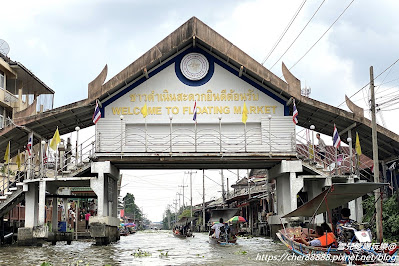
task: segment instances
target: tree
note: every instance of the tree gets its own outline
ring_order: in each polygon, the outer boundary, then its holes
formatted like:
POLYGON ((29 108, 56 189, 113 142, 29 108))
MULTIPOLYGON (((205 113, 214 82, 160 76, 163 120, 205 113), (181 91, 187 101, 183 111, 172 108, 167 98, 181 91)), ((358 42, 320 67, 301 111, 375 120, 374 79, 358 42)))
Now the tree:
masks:
MULTIPOLYGON (((384 238, 385 241, 392 241, 396 242, 399 241, 399 213, 398 206, 396 200, 397 194, 395 194, 383 202, 383 207, 382 218, 384 238)), ((363 201, 363 206, 365 213, 363 220, 364 222, 368 222, 371 226, 372 231, 374 236, 376 235, 376 224, 375 209, 374 202, 375 204, 374 196, 372 196, 367 199, 363 201)))
POLYGON ((123 203, 125 212, 125 216, 134 217, 136 221, 137 220, 142 220, 142 213, 140 209, 135 203, 135 198, 133 194, 127 193, 125 197, 123 199, 123 203))
POLYGON ((190 208, 185 208, 187 209, 184 209, 180 215, 179 214, 178 219, 181 219, 183 217, 191 217, 191 212, 190 208))

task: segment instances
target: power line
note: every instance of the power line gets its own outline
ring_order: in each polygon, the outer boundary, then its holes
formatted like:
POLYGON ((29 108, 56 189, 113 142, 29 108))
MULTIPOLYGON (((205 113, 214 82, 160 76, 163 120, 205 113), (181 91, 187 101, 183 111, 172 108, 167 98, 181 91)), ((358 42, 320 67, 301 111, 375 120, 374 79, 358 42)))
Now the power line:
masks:
MULTIPOLYGON (((375 80, 381 75, 393 66, 399 61, 399 57, 397 60, 388 67, 382 72, 376 76, 373 80, 375 80)), ((351 96, 348 98, 352 98, 354 96, 369 85, 371 83, 369 82, 365 85, 351 96)), ((338 106, 338 107, 345 103, 345 101, 343 102, 339 105, 338 106)))
POLYGON ((263 60, 262 65, 265 63, 276 48, 283 38, 292 24, 303 7, 307 0, 304 0, 294 15, 294 16, 290 21, 286 28, 285 29, 282 34, 274 45, 272 49, 269 52, 265 59, 263 60))
POLYGON ((325 0, 323 0, 323 1, 319 6, 310 19, 303 28, 294 40, 285 51, 275 63, 274 63, 270 69, 271 70, 280 60, 288 51, 296 41, 312 20, 323 4, 324 4, 325 0))
POLYGON ((310 51, 324 36, 333 26, 346 11, 355 0, 352 0, 349 4, 337 18, 330 26, 321 36, 307 51, 292 67, 291 65, 290 71, 294 66, 295 68, 296 64, 300 62, 310 51))

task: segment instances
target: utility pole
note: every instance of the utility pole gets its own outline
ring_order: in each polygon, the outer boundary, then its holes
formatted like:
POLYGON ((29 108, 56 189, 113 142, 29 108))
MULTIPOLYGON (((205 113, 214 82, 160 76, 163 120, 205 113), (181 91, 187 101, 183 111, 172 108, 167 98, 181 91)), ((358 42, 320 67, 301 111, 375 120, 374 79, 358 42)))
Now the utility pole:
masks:
POLYGON ((173 202, 175 206, 175 224, 177 222, 177 218, 176 220, 177 216, 177 200, 176 198, 173 202))
POLYGON ((168 205, 167 213, 168 215, 168 229, 171 229, 171 219, 170 215, 171 213, 170 209, 170 205, 168 205))
POLYGON ((225 197, 224 182, 224 178, 223 169, 221 169, 221 182, 222 190, 222 194, 223 208, 226 206, 224 206, 225 204, 225 197))
POLYGON ((205 178, 204 169, 203 170, 203 228, 205 231, 205 187, 204 182, 205 178))
POLYGON ((183 185, 179 185, 178 187, 182 187, 183 191, 182 198, 183 196, 183 211, 185 206, 184 200, 185 196, 184 195, 184 188, 189 186, 185 185, 184 184, 184 178, 183 180, 183 185))
MULTIPOLYGON (((379 183, 379 174, 378 153, 377 132, 375 100, 374 84, 373 65, 370 68, 370 81, 371 101, 372 123, 372 142, 373 146, 374 178, 374 182, 379 183)), ((381 244, 383 240, 382 214, 382 209, 381 188, 374 190, 375 199, 376 201, 375 205, 376 211, 376 227, 377 239, 381 244)))
POLYGON ((179 196, 179 206, 178 213, 180 211, 181 205, 180 197, 182 194, 178 192, 175 194, 179 196))
MULTIPOLYGON (((185 173, 190 174, 190 207, 191 205, 190 209, 191 217, 193 216, 193 209, 192 205, 193 207, 192 200, 192 175, 193 171, 189 171, 191 172, 187 172, 185 173)), ((197 173, 196 171, 193 173, 197 173)), ((183 184, 184 186, 184 183, 183 184)), ((183 191, 184 193, 184 190, 183 191)))

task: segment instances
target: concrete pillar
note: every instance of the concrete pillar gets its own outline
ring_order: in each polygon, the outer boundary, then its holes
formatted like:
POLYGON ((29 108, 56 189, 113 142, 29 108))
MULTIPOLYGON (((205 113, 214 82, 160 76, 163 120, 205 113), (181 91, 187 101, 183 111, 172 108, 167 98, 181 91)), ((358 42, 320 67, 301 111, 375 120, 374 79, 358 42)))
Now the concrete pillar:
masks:
MULTIPOLYGON (((363 217, 364 213, 363 212, 362 197, 360 197, 355 200, 356 212, 356 221, 360 222, 359 223, 363 221, 363 217)), ((360 183, 363 183, 368 181, 362 180, 357 181, 360 183)), ((352 219, 354 219, 353 217, 352 219)))
POLYGON ((290 184, 291 202, 291 209, 290 211, 297 209, 297 193, 302 189, 304 184, 303 179, 302 177, 297 177, 296 173, 294 172, 290 172, 290 184))
MULTIPOLYGON (((357 215, 356 206, 356 202, 357 201, 353 200, 349 202, 348 203, 348 207, 350 210, 351 214, 350 218, 357 221, 357 215)), ((354 178, 349 177, 347 180, 347 183, 354 183, 354 178)))
POLYGON ((38 202, 39 192, 38 188, 37 183, 30 183, 28 186, 28 190, 25 194, 25 227, 32 228, 37 225, 37 220, 38 202))
POLYGON ((44 225, 45 223, 45 207, 46 197, 45 199, 46 191, 46 181, 42 180, 40 181, 39 182, 39 195, 38 214, 38 226, 44 225))
POLYGON ((57 232, 58 230, 58 209, 57 198, 53 198, 52 203, 52 230, 53 232, 57 232))
POLYGON ((276 185, 277 203, 277 214, 280 216, 288 213, 291 208, 291 200, 290 189, 289 178, 289 174, 285 174, 284 176, 280 176, 276 181, 276 185))
POLYGON ((297 199, 296 195, 303 187, 303 177, 297 177, 296 173, 303 171, 301 161, 286 161, 282 160, 280 164, 272 168, 269 172, 269 179, 275 179, 276 181, 277 207, 276 211, 278 216, 281 216, 290 212, 297 208, 297 199))
POLYGON ((284 215, 296 209, 297 207, 297 199, 296 195, 303 187, 303 178, 297 177, 295 172, 291 172, 289 173, 285 173, 276 179, 277 195, 277 215, 284 215))
MULTIPOLYGON (((322 187, 324 183, 324 181, 310 180, 307 183, 308 200, 310 201, 310 200, 314 198, 322 192, 322 187)), ((315 217, 315 223, 320 224, 324 222, 323 218, 323 214, 320 214, 315 217)))
POLYGON ((102 245, 119 240, 119 231, 118 233, 119 220, 117 217, 117 181, 119 177, 119 170, 112 166, 110 162, 106 161, 107 162, 92 162, 91 167, 91 173, 97 173, 97 179, 90 179, 90 186, 97 195, 98 207, 97 216, 91 216, 89 221, 90 225, 90 235, 95 238, 98 245, 102 245))
POLYGON ((108 186, 108 182, 104 182, 106 178, 104 172, 99 172, 98 175, 97 179, 94 179, 90 180, 90 185, 94 192, 96 193, 97 197, 97 216, 101 217, 102 216, 108 216, 108 201, 107 197, 108 195, 107 190, 108 186))

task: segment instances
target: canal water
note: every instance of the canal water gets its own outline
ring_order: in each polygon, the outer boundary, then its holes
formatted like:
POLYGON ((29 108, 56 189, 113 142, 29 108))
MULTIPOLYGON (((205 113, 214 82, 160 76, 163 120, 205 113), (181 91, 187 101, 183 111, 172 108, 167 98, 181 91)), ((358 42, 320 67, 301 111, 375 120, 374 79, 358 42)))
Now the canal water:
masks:
MULTIPOLYGON (((49 243, 41 247, 24 247, 12 246, 0 247, 0 265, 40 265, 44 262, 51 263, 48 265, 88 265, 92 266, 100 265, 214 265, 310 265, 306 262, 281 260, 282 256, 286 256, 290 254, 282 244, 274 241, 269 238, 259 237, 248 238, 244 237, 239 237, 236 245, 222 246, 208 244, 208 235, 204 233, 195 233, 195 238, 181 239, 174 237, 170 231, 146 230, 127 236, 122 236, 119 242, 106 246, 95 246, 93 240, 84 240, 74 241, 70 246, 63 242, 59 242, 54 247, 49 243), (270 260, 270 256, 275 256, 275 260, 270 260), (269 256, 268 262, 265 256, 269 256)), ((327 263, 318 263, 324 265, 331 265, 327 263)))

